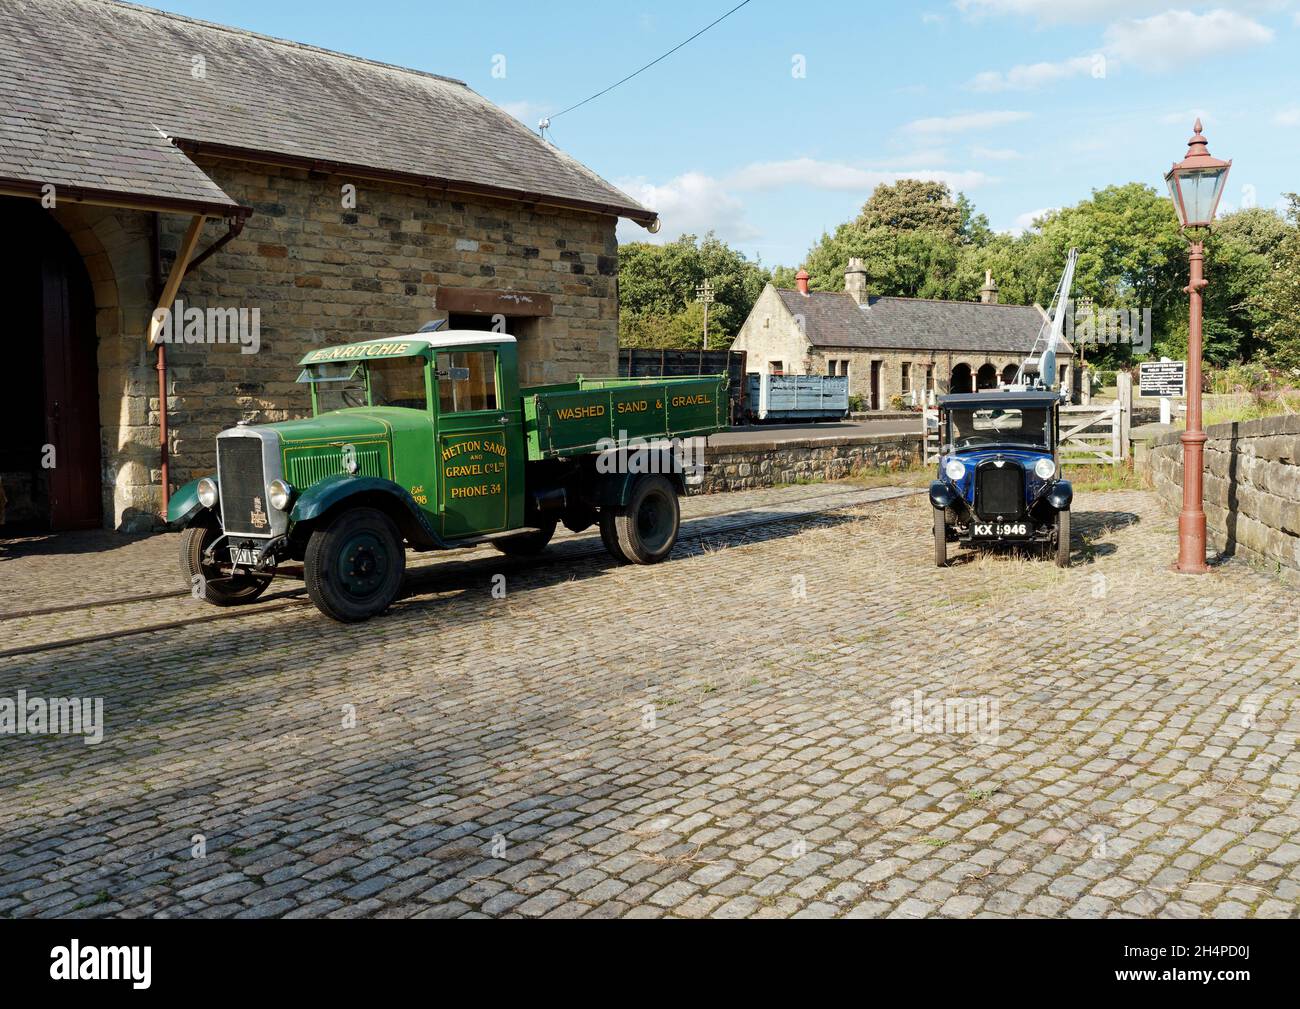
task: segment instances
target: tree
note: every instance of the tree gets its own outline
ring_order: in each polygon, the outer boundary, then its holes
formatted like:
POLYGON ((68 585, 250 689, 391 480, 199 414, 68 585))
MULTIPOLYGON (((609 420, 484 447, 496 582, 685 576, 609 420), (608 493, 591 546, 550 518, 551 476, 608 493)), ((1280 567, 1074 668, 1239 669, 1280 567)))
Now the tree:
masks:
POLYGON ((619 285, 621 346, 701 346, 703 335, 702 308, 694 343, 668 343, 662 341, 683 339, 684 314, 693 311, 696 287, 708 278, 713 288, 715 301, 710 309, 710 346, 724 346, 738 330, 770 277, 766 270, 709 232, 702 240, 693 235, 681 235, 677 240, 661 245, 639 242, 620 247, 619 285), (663 340, 656 340, 651 324, 663 330, 663 340))
POLYGON ((946 184, 938 182, 904 178, 895 183, 878 185, 862 208, 854 224, 859 230, 866 231, 877 228, 898 232, 928 230, 955 240, 962 232, 963 225, 968 223, 971 210, 969 202, 960 203, 954 200, 946 184))
POLYGON ((1300 195, 1289 192, 1286 231, 1273 245, 1272 254, 1273 269, 1251 300, 1252 311, 1257 311, 1260 324, 1259 337, 1267 362, 1274 366, 1290 370, 1293 375, 1300 374, 1300 195))

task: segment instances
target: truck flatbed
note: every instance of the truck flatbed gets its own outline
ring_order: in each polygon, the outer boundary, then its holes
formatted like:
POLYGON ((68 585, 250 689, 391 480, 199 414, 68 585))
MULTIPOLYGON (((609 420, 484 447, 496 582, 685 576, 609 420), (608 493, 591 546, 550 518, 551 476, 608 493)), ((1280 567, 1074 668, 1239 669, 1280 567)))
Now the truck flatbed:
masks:
POLYGON ((728 410, 726 376, 580 379, 572 383, 521 389, 528 460, 535 461, 596 452, 602 439, 637 438, 649 441, 705 435, 726 427, 728 410))

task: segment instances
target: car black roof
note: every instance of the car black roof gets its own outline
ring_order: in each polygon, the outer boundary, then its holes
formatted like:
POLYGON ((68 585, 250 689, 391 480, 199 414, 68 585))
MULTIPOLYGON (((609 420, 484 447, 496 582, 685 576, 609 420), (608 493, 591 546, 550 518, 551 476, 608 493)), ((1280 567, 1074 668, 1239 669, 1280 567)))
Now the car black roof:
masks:
POLYGON ((1020 391, 1014 390, 995 390, 973 393, 960 393, 940 395, 937 401, 940 408, 986 408, 1024 406, 1039 407, 1047 407, 1061 402, 1060 394, 1052 390, 1037 389, 1020 391))

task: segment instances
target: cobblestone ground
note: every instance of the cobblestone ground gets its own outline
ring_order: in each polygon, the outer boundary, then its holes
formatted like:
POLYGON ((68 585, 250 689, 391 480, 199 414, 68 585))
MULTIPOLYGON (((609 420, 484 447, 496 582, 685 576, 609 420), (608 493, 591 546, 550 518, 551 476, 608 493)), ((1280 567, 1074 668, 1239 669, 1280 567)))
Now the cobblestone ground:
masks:
MULTIPOLYGON (((337 916, 1296 916, 1300 887, 1300 596, 1267 573, 1233 562, 1200 579, 1170 575, 1176 523, 1148 493, 1084 494, 1075 515, 1074 568, 1062 571, 1042 559, 962 553, 953 568, 934 570, 926 500, 825 485, 692 500, 696 535, 658 568, 616 567, 581 537, 559 544, 552 564, 515 565, 487 549, 436 563, 388 616, 361 626, 335 626, 304 605, 0 659, 0 695, 103 697, 106 734, 96 746, 68 736, 0 735, 0 915, 337 916), (742 533, 715 516, 761 509, 769 523, 742 533), (831 514, 799 515, 818 503, 848 506, 831 514), (494 574, 505 575, 506 598, 493 598, 494 574)), ((0 560, 7 611, 98 596, 100 567, 165 557, 145 591, 171 588, 175 547, 160 537, 117 551, 0 560)), ((0 619, 37 642, 86 633, 83 613, 0 619)), ((163 600, 167 616, 212 612, 184 598, 163 600)), ((96 609, 113 629, 135 625, 96 609)))

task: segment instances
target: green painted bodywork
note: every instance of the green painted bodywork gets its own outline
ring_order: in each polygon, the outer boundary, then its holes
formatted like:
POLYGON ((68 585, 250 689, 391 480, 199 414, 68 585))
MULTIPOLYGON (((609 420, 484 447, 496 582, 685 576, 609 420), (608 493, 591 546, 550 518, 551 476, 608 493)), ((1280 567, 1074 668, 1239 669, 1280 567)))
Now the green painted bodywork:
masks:
MULTIPOLYGON (((519 389, 516 345, 484 332, 481 344, 460 333, 452 342, 439 344, 442 334, 370 341, 314 351, 302 357, 302 365, 399 357, 421 357, 425 374, 426 408, 357 407, 317 413, 311 418, 257 426, 278 435, 285 479, 296 489, 289 525, 312 521, 348 498, 360 494, 387 493, 415 511, 430 546, 525 525, 526 463, 593 453, 601 438, 662 438, 704 435, 726 427, 726 376, 672 379, 583 379, 570 384, 519 389), (491 351, 497 353, 497 409, 440 413, 434 359, 439 352, 491 351), (345 466, 345 457, 356 463, 352 473, 345 466)), ((169 514, 179 514, 197 501, 190 483, 174 496, 169 514)), ((617 495, 617 483, 614 479, 606 490, 617 495)))
POLYGON ((727 427, 726 376, 704 376, 673 378, 581 379, 574 383, 523 389, 524 425, 530 461, 592 453, 603 439, 637 438, 649 440, 706 435, 727 427))
POLYGON ((168 502, 167 519, 169 523, 184 525, 188 523, 193 516, 203 509, 197 497, 197 486, 201 478, 196 478, 178 489, 171 494, 168 502))

